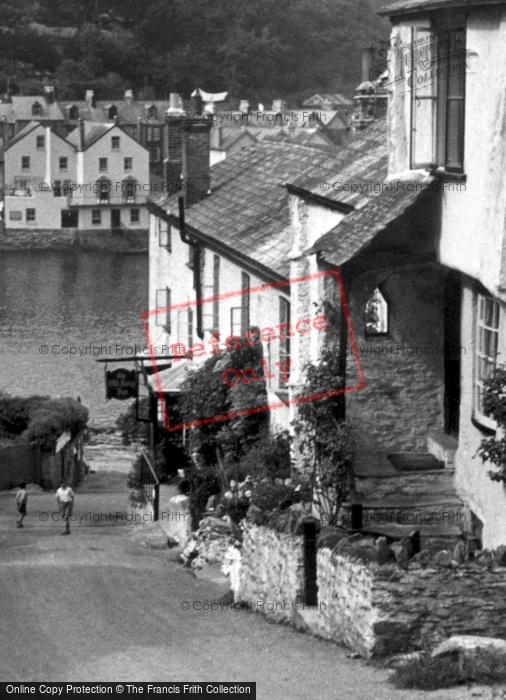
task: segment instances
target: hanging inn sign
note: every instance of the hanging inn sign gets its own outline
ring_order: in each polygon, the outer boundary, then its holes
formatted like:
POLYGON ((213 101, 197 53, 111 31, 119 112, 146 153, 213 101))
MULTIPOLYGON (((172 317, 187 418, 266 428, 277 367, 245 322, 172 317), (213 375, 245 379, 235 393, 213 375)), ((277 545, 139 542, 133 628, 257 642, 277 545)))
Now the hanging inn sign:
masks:
POLYGON ((105 371, 106 391, 106 399, 109 400, 111 399, 124 400, 137 397, 137 373, 135 369, 129 370, 122 368, 111 371, 105 371))

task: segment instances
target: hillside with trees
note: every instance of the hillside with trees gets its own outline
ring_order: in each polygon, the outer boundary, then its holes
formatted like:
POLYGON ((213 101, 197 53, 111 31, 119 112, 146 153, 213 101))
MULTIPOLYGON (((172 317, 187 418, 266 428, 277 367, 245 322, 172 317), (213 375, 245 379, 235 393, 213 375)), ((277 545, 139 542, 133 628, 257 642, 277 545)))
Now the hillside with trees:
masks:
POLYGON ((232 97, 268 102, 276 98, 286 98, 294 105, 317 91, 350 93, 360 80, 361 49, 389 36, 389 23, 374 12, 383 4, 380 0, 252 0, 245 2, 229 0, 100 0, 2 0, 0 23, 0 93, 33 94, 40 91, 44 82, 56 85, 59 99, 83 99, 86 89, 94 89, 99 98, 120 98, 127 87, 145 99, 164 98, 173 90, 188 95, 196 85, 210 91, 229 91, 232 97))

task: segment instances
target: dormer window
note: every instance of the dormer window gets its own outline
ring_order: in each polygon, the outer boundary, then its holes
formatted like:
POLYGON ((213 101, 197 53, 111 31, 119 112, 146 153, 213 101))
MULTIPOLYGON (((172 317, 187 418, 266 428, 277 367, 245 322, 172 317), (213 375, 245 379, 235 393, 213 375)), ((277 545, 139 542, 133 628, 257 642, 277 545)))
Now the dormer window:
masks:
POLYGON ((108 118, 111 120, 116 118, 118 114, 118 111, 116 106, 115 105, 111 105, 108 109, 108 118))
POLYGON ((69 119, 72 120, 77 120, 79 117, 79 110, 77 106, 74 105, 69 108, 69 119))
POLYGON ((32 106, 32 116, 39 117, 43 115, 43 110, 42 106, 39 102, 35 102, 32 106))
POLYGON ((148 108, 147 115, 148 115, 148 119, 157 119, 157 108, 153 105, 152 105, 148 108))
POLYGON ((408 52, 411 65, 411 70, 408 80, 411 90, 411 169, 440 168, 453 173, 462 173, 464 166, 464 132, 465 86, 466 73, 469 66, 466 48, 466 32, 464 24, 450 27, 428 24, 412 28, 412 44, 408 52))
POLYGON ((389 320, 388 305, 386 300, 379 288, 376 288, 367 302, 365 306, 365 332, 366 336, 384 336, 388 334, 389 330, 389 320))

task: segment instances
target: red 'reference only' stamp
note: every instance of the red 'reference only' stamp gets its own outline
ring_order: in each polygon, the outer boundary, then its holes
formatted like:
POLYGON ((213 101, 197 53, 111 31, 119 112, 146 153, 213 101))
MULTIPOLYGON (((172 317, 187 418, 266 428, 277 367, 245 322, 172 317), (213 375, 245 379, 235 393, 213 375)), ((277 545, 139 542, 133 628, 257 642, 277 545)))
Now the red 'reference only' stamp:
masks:
MULTIPOLYGON (((141 317, 155 379, 156 390, 162 405, 165 429, 170 432, 233 419, 245 415, 263 412, 311 401, 316 401, 364 389, 365 383, 360 358, 353 329, 341 274, 339 270, 331 270, 230 292, 198 300, 184 302, 143 312, 141 317), (316 394, 302 395, 282 401, 244 409, 226 414, 203 418, 184 423, 175 424, 171 421, 163 392, 162 381, 156 360, 157 351, 153 345, 149 323, 150 318, 159 314, 167 315, 200 306, 211 305, 247 295, 264 294, 296 285, 306 284, 321 278, 335 278, 347 331, 347 335, 356 372, 356 381, 351 385, 316 394)), ((324 332, 331 326, 328 319, 323 313, 299 319, 253 330, 253 326, 239 335, 231 334, 227 336, 219 332, 212 333, 207 340, 194 343, 189 347, 179 341, 163 346, 173 353, 175 363, 231 352, 237 349, 254 345, 261 341, 266 345, 279 341, 284 343, 291 338, 324 332)), ((222 380, 228 387, 276 378, 281 389, 284 381, 288 384, 293 358, 279 356, 279 360, 271 365, 266 359, 259 360, 265 375, 259 377, 254 368, 248 368, 240 370, 228 367, 222 373, 222 380), (273 374, 274 365, 278 368, 278 375, 273 374)), ((199 367, 201 363, 196 363, 195 368, 199 367)))

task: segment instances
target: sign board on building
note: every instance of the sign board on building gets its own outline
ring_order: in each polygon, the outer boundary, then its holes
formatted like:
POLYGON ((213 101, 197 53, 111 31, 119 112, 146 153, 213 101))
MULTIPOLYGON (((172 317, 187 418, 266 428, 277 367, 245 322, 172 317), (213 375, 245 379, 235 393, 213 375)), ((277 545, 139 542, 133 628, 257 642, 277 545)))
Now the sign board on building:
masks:
POLYGON ((106 396, 107 400, 111 399, 124 400, 137 397, 137 378, 135 370, 128 370, 121 368, 113 371, 106 371, 106 396))
POLYGON ((58 439, 56 443, 55 453, 58 453, 71 439, 71 434, 67 432, 63 432, 61 436, 58 439))

